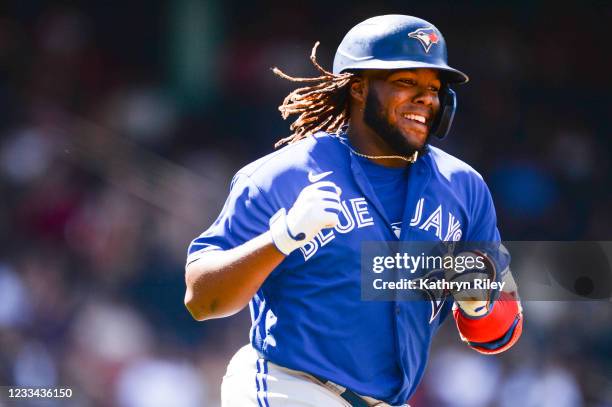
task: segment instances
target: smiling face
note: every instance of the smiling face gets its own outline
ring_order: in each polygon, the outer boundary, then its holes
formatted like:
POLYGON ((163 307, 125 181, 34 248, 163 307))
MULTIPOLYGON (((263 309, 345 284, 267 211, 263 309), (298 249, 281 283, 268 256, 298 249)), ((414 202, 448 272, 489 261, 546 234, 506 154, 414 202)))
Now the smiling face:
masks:
POLYGON ((440 105, 438 94, 441 86, 441 82, 437 71, 430 69, 413 69, 394 71, 367 71, 362 73, 367 82, 367 94, 363 114, 363 122, 386 143, 390 149, 401 155, 410 155, 415 151, 423 148, 427 140, 434 119, 437 115, 440 105))

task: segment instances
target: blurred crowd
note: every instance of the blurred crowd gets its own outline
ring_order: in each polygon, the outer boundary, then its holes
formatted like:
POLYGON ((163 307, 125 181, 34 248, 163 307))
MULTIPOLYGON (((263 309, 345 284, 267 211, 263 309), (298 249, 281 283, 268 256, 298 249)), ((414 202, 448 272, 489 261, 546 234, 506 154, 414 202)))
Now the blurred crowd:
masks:
MULTIPOLYGON (((293 75, 314 75, 308 59, 313 43, 320 39, 319 61, 329 68, 337 45, 348 28, 369 16, 394 12, 416 15, 434 22, 446 36, 451 64, 468 73, 472 82, 458 89, 459 108, 450 138, 436 143, 474 166, 487 180, 496 204, 502 237, 507 240, 612 240, 612 164, 609 114, 610 58, 606 41, 612 9, 606 2, 467 2, 445 1, 407 6, 406 2, 301 2, 299 8, 277 1, 264 7, 257 2, 179 0, 175 1, 77 2, 14 1, 0 4, 0 384, 72 388, 73 398, 31 405, 95 407, 174 407, 219 406, 219 384, 230 356, 248 340, 249 315, 245 311, 231 318, 201 323, 193 321, 183 306, 183 271, 187 245, 213 221, 222 206, 233 173, 248 162, 272 150, 275 141, 289 133, 276 108, 292 85, 272 75, 274 65, 293 75)), ((612 308, 608 302, 529 302, 525 304, 526 322, 522 339, 513 350, 497 357, 484 357, 463 346, 450 320, 436 338, 425 379, 411 402, 411 406, 612 406, 612 308)))

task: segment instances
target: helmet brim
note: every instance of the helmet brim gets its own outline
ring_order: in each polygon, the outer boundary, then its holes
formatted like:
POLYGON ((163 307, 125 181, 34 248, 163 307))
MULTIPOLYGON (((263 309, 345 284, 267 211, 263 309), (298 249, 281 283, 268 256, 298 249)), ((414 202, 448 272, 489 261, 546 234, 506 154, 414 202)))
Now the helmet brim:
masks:
POLYGON ((371 59, 369 60, 363 60, 356 63, 345 66, 340 73, 350 71, 354 71, 370 69, 391 70, 413 69, 426 68, 433 69, 441 71, 446 82, 452 84, 463 84, 469 82, 469 77, 464 73, 445 64, 436 64, 416 61, 386 60, 371 59))

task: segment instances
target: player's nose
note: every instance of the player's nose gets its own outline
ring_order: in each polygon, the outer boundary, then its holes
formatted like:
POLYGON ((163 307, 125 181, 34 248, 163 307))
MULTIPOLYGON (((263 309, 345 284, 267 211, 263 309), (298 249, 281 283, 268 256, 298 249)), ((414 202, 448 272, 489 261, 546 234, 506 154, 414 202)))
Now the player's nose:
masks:
POLYGON ((427 89, 423 88, 419 88, 413 98, 413 103, 422 104, 428 106, 433 106, 435 99, 437 99, 437 94, 427 89))

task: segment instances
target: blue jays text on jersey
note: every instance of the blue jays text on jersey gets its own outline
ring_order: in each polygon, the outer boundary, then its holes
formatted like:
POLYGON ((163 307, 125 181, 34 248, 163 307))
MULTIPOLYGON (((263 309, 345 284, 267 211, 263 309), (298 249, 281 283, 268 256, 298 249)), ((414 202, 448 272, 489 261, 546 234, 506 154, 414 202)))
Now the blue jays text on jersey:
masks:
POLYGON ((451 301, 442 302, 434 315, 429 301, 393 302, 360 301, 360 249, 362 241, 410 241, 445 240, 500 241, 495 212, 489 191, 480 175, 468 165, 437 148, 432 147, 410 167, 402 225, 390 222, 359 162, 359 158, 351 152, 343 135, 318 134, 283 148, 256 161, 239 170, 233 179, 229 196, 218 218, 211 227, 191 243, 187 262, 195 261, 206 251, 231 249, 267 231, 269 219, 281 208, 290 209, 303 187, 320 179, 333 181, 342 189, 340 223, 334 229, 325 229, 300 250, 294 251, 271 273, 250 302, 252 322, 250 338, 253 347, 265 358, 279 365, 313 374, 349 388, 357 393, 374 397, 392 404, 403 404, 414 391, 424 372, 432 337, 451 309, 451 301))

